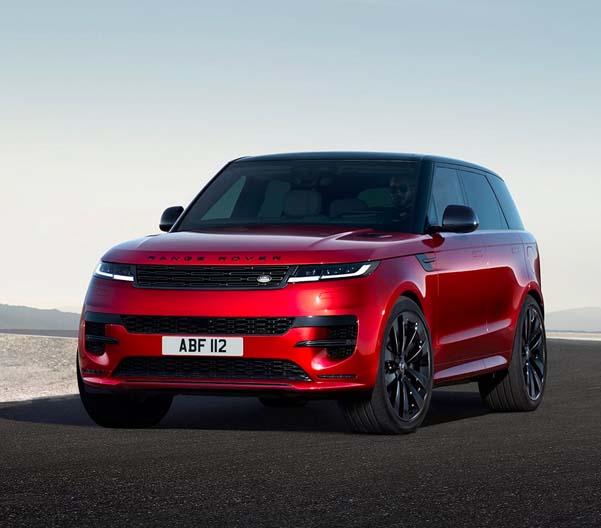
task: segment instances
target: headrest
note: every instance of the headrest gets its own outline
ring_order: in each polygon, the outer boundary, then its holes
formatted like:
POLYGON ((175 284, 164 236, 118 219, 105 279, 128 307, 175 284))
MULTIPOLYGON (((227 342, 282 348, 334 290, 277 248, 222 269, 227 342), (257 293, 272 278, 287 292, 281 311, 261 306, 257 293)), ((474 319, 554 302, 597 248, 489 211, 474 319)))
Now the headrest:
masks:
POLYGON ((298 217, 318 215, 321 211, 322 198, 320 193, 315 190, 291 190, 285 195, 284 206, 284 212, 285 216, 298 217))

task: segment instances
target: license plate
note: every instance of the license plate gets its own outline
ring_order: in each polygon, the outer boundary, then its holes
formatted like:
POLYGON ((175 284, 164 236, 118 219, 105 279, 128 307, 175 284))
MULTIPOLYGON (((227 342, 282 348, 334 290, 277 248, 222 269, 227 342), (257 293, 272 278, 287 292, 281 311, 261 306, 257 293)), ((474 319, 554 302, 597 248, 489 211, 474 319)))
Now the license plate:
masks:
POLYGON ((208 356, 231 357, 239 357, 243 356, 243 337, 198 336, 162 336, 162 355, 177 356, 208 356))

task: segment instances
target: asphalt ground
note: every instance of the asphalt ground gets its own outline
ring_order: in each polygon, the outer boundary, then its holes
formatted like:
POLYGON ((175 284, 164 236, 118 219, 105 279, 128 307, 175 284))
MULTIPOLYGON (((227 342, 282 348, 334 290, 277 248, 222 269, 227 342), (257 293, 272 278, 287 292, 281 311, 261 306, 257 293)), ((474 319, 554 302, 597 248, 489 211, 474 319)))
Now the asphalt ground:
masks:
POLYGON ((436 390, 427 421, 416 434, 394 437, 349 434, 335 402, 314 402, 301 409, 267 409, 252 399, 179 396, 169 414, 158 427, 146 430, 107 430, 93 425, 75 396, 0 405, 0 526, 7 526, 223 526, 323 526, 476 527, 499 526, 524 527, 601 526, 601 342, 549 341, 550 364, 547 391, 542 406, 534 413, 494 414, 482 405, 474 383, 436 390))

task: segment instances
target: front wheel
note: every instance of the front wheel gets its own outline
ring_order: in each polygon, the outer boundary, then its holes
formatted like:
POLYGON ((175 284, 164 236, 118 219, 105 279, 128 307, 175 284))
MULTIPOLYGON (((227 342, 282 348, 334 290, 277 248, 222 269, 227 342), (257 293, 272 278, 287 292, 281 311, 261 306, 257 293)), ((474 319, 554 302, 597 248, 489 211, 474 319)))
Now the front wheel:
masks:
POLYGON ((86 387, 80 374, 79 365, 77 365, 77 378, 80 397, 86 412, 97 425, 110 428, 142 428, 154 426, 167 414, 172 402, 172 395, 153 395, 149 396, 122 394, 92 394, 86 387))
POLYGON ((508 369, 485 376, 479 380, 479 389, 483 400, 489 408, 495 411, 533 411, 540 405, 546 384, 547 370, 546 338, 542 311, 539 305, 532 297, 528 296, 523 304, 517 324, 511 361, 508 369))
POLYGON ((383 434, 413 433, 422 423, 428 410, 432 393, 433 377, 433 357, 430 333, 421 309, 415 302, 402 296, 392 310, 386 325, 380 356, 376 383, 374 388, 369 395, 353 399, 340 401, 348 423, 354 432, 383 434))

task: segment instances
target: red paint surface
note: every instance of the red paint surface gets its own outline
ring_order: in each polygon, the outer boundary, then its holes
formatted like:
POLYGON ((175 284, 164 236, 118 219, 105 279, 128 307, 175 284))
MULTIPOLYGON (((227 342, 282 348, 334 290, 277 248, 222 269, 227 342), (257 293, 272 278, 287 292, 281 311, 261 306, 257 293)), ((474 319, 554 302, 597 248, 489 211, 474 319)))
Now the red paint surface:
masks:
MULTIPOLYGON (((455 234, 431 235, 393 234, 384 238, 365 237, 371 230, 351 230, 331 227, 277 228, 263 226, 250 229, 229 229, 210 234, 181 232, 150 237, 121 244, 108 252, 102 260, 122 263, 183 265, 200 264, 214 265, 339 263, 377 260, 382 262, 369 277, 291 284, 279 290, 249 291, 181 291, 138 289, 132 283, 93 278, 85 300, 84 311, 120 314, 252 317, 279 316, 355 315, 359 321, 356 352, 348 359, 337 361, 326 358, 325 350, 293 347, 298 341, 323 338, 323 328, 293 328, 283 336, 246 336, 244 347, 244 357, 263 357, 294 360, 313 378, 313 382, 286 382, 286 390, 323 391, 370 389, 374 384, 385 323, 389 312, 400 295, 408 293, 420 302, 432 336, 436 383, 458 380, 505 367, 510 358, 517 317, 525 295, 534 291, 542 301, 538 251, 532 235, 519 231, 479 231, 466 235, 455 234), (355 374, 352 380, 318 381, 317 374, 355 374), (424 253, 434 258, 432 271, 425 271, 415 256, 424 253)), ((107 334, 120 340, 118 345, 107 345, 104 355, 96 356, 85 352, 82 321, 79 342, 80 368, 104 371, 102 375, 82 375, 86 383, 111 387, 158 387, 178 389, 282 389, 282 383, 256 382, 161 380, 139 383, 127 382, 110 377, 113 370, 125 356, 161 356, 161 335, 129 334, 121 325, 107 325, 107 334)))

